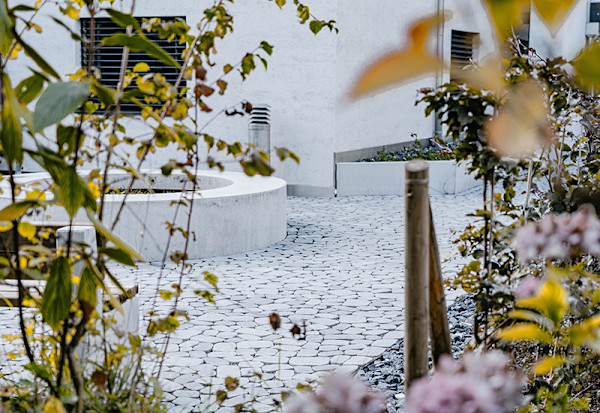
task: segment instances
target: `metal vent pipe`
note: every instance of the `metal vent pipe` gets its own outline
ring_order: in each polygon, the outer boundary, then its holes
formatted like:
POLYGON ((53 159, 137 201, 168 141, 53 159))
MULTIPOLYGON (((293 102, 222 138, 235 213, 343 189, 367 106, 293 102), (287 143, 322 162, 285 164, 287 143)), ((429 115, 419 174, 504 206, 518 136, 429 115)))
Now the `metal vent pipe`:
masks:
POLYGON ((270 106, 265 104, 258 104, 253 106, 248 127, 248 135, 249 143, 254 145, 256 151, 263 151, 270 156, 270 149, 271 145, 270 140, 270 106))

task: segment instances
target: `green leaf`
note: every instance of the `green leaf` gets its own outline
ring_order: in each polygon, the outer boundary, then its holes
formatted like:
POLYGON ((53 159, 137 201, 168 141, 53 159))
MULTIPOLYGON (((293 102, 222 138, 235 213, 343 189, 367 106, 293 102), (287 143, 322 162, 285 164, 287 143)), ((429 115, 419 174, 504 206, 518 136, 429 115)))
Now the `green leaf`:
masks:
POLYGON ((53 329, 57 328, 62 320, 66 319, 69 314, 72 296, 71 270, 66 257, 58 257, 52 264, 49 277, 43 294, 42 313, 44 319, 53 329))
POLYGON ((145 261, 141 254, 136 251, 126 243, 122 240, 94 216, 90 211, 86 211, 87 215, 90 220, 94 225, 99 233, 103 236, 108 240, 112 242, 120 248, 131 256, 141 261, 145 261))
POLYGON ((13 221, 19 218, 32 207, 37 206, 37 201, 29 200, 14 203, 9 205, 0 211, 0 222, 8 222, 13 221))
POLYGON ((591 46, 587 48, 572 62, 571 62, 575 69, 578 82, 587 87, 591 87, 600 88, 600 73, 597 68, 600 67, 600 42, 596 41, 591 46))
POLYGON ((552 337, 549 333, 533 324, 528 323, 524 324, 520 324, 501 330, 498 334, 498 338, 511 341, 530 341, 548 344, 552 344, 552 337))
POLYGON ((83 187, 83 183, 78 175, 75 167, 70 166, 61 174, 60 181, 57 183, 59 187, 60 200, 71 218, 74 217, 84 200, 83 187))
POLYGON ((39 55, 35 49, 25 42, 18 36, 16 36, 18 43, 22 46, 25 53, 28 56, 46 73, 59 80, 61 79, 58 73, 39 55))
POLYGON ((128 47, 133 52, 140 52, 145 53, 154 58, 169 66, 180 68, 180 64, 175 61, 166 51, 149 40, 144 36, 131 36, 124 33, 117 33, 103 40, 103 45, 108 46, 121 46, 128 47))
POLYGON ((35 131, 40 131, 49 126, 59 122, 72 113, 87 100, 90 92, 90 86, 89 82, 80 83, 78 82, 57 82, 49 85, 37 101, 33 117, 34 127, 35 131))
POLYGON ((276 154, 282 162, 283 161, 288 157, 293 160, 298 164, 300 163, 300 159, 295 153, 290 151, 286 148, 282 147, 275 147, 276 153, 276 154))
POLYGON ((72 153, 77 150, 76 145, 77 136, 79 132, 78 128, 71 126, 64 126, 58 123, 56 134, 57 141, 59 148, 59 152, 67 155, 72 153))
POLYGON ((5 58, 12 44, 12 40, 14 39, 13 30, 13 22, 8 13, 7 4, 7 0, 1 0, 0 3, 0 54, 5 58))
POLYGON ((111 248, 103 247, 99 249, 99 253, 107 256, 115 261, 128 266, 135 266, 135 263, 132 257, 128 253, 121 249, 117 248, 111 248))
POLYGON ((93 272, 90 268, 86 266, 83 271, 79 285, 78 294, 78 300, 87 302, 90 306, 95 307, 97 302, 97 290, 98 286, 96 280, 95 274, 93 272))
POLYGON ((245 174, 249 176, 259 175, 264 176, 271 176, 274 171, 274 169, 259 156, 255 154, 252 154, 251 158, 248 162, 243 160, 239 162, 242 167, 245 174))
POLYGON ((45 380, 52 380, 52 375, 48 369, 48 368, 35 363, 30 363, 26 365, 25 364, 24 368, 29 371, 33 373, 37 377, 41 378, 45 380))
POLYGON ((70 33, 72 39, 77 42, 83 42, 83 40, 79 34, 71 29, 69 26, 59 19, 55 17, 51 17, 57 24, 61 26, 65 29, 70 33))
POLYGON ((33 75, 25 79, 19 83, 15 89, 15 93, 18 99, 22 102, 26 104, 30 103, 32 101, 40 94, 47 79, 39 73, 35 72, 33 75))
POLYGON ((273 51, 273 46, 268 43, 269 42, 263 41, 262 41, 260 45, 260 46, 268 55, 272 55, 273 51))
POLYGON ((323 26, 323 24, 321 21, 317 20, 314 20, 309 23, 309 27, 312 32, 316 35, 320 32, 323 26))
POLYGON ((275 3, 281 8, 286 4, 286 0, 275 0, 275 3))
POLYGON ((131 26, 136 30, 142 30, 138 20, 132 16, 113 9, 104 9, 110 16, 111 20, 120 26, 125 28, 131 26))
POLYGON ((487 7, 491 20, 496 28, 499 39, 506 39, 512 32, 512 28, 518 26, 523 13, 530 4, 529 0, 483 0, 483 2, 487 7))
POLYGON ((0 119, 2 126, 0 130, 0 140, 2 144, 4 154, 10 164, 15 162, 21 163, 23 158, 22 147, 22 137, 21 124, 19 116, 21 109, 11 86, 10 79, 4 73, 2 76, 3 82, 2 93, 4 96, 0 119))
POLYGON ((94 94, 100 101, 102 103, 107 107, 112 106, 115 102, 116 90, 102 85, 94 81, 90 89, 94 94))

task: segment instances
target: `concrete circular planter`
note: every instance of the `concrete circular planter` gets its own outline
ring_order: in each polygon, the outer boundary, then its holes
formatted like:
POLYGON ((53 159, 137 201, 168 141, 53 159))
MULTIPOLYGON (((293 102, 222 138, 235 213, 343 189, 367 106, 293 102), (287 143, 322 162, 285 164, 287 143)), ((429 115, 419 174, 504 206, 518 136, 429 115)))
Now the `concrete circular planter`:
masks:
MULTIPOLYGON (((337 180, 337 196, 366 195, 404 195, 404 174, 406 162, 339 162, 337 166, 336 176, 337 180)), ((464 163, 458 164, 453 160, 441 160, 439 161, 428 161, 430 167, 429 174, 429 186, 430 194, 456 194, 473 188, 483 184, 467 173, 467 167, 464 163)))
MULTIPOLYGON (((238 253, 268 246, 285 238, 286 234, 286 181, 271 177, 249 177, 242 173, 203 171, 199 174, 199 190, 193 194, 194 199, 188 253, 189 260, 238 253)), ((127 197, 126 204, 115 230, 116 234, 142 254, 147 261, 163 260, 168 237, 166 221, 185 229, 187 225, 188 207, 181 205, 177 211, 177 201, 182 200, 182 188, 186 179, 183 174, 174 172, 170 177, 164 177, 158 170, 144 171, 148 178, 148 182, 137 182, 134 188, 143 191, 151 189, 157 193, 132 193, 127 197)), ((45 200, 50 201, 46 210, 32 218, 37 221, 59 221, 68 222, 68 216, 63 207, 52 203, 53 194, 47 191, 45 200)), ((47 189, 49 175, 45 173, 23 174, 16 179, 28 190, 35 187, 47 189)), ((120 194, 106 194, 105 199, 104 223, 112 223, 125 195, 120 194)), ((111 187, 115 188, 126 187, 129 179, 125 173, 115 172, 110 174, 111 187)), ((185 240, 180 232, 175 232, 168 250, 183 251, 185 240)), ((2 208, 10 203, 10 192, 4 180, 0 201, 2 208)), ((88 222, 86 215, 81 211, 74 219, 78 222, 88 222)), ((192 190, 189 182, 186 190, 192 190)))

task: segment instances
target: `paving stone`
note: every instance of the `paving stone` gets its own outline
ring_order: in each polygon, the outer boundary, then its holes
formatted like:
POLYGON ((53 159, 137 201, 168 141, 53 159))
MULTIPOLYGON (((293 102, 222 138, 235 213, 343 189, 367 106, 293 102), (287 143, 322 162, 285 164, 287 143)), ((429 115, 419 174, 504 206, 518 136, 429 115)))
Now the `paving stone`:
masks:
POLYGON ((325 365, 330 363, 330 359, 326 357, 291 357, 289 363, 292 366, 306 366, 325 365))
POLYGON ((224 378, 228 377, 237 378, 241 376, 240 368, 238 366, 232 365, 223 365, 217 367, 217 377, 220 378, 224 378))
MULTIPOLYGON (((255 368, 264 374, 273 389, 293 388, 298 381, 314 381, 333 368, 351 372, 403 336, 404 197, 288 198, 288 237, 269 247, 241 254, 190 261, 191 271, 187 274, 179 306, 191 316, 172 337, 163 370, 166 396, 172 403, 172 411, 188 411, 211 402, 199 396, 209 394, 203 383, 221 383, 216 377, 236 376, 235 372, 248 373, 255 368), (219 291, 216 295, 217 306, 210 305, 191 294, 194 289, 203 288, 203 272, 208 270, 219 277, 219 291), (306 341, 299 341, 288 336, 292 321, 307 326, 306 341), (282 328, 274 333, 267 318, 274 311, 282 317, 282 328), (271 379, 281 373, 281 381, 271 379)), ((465 215, 480 203, 481 189, 454 196, 430 196, 444 273, 455 274, 465 260, 452 254, 453 230, 461 230, 471 219, 465 215)), ((142 322, 139 330, 144 331, 148 321, 146 314, 153 309, 162 314, 171 311, 172 302, 159 302, 156 308, 151 307, 160 265, 145 262, 134 269, 113 264, 110 268, 119 279, 139 279, 142 322)), ((166 289, 178 280, 180 273, 177 265, 167 262, 160 285, 166 289)), ((18 325, 14 325, 14 312, 0 313, 0 326, 11 325, 5 333, 18 332, 18 325)), ((164 337, 151 338, 156 345, 164 344, 164 337)), ((448 292, 449 300, 456 293, 448 292)))

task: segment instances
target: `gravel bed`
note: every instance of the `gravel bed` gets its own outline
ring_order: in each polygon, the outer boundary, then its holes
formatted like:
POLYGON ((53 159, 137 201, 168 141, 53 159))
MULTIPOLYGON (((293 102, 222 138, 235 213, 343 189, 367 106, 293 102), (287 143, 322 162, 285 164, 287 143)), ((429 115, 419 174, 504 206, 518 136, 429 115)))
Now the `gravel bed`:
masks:
MULTIPOLYGON (((361 368, 357 373, 358 377, 368 382, 372 388, 383 392, 388 398, 387 413, 400 413, 404 411, 404 370, 403 339, 400 339, 397 343, 382 354, 361 368)), ((475 312, 475 305, 470 296, 465 295, 457 299, 448 309, 448 316, 450 328, 453 352, 455 357, 460 356, 464 351, 472 336, 472 330, 473 316, 475 312)))

